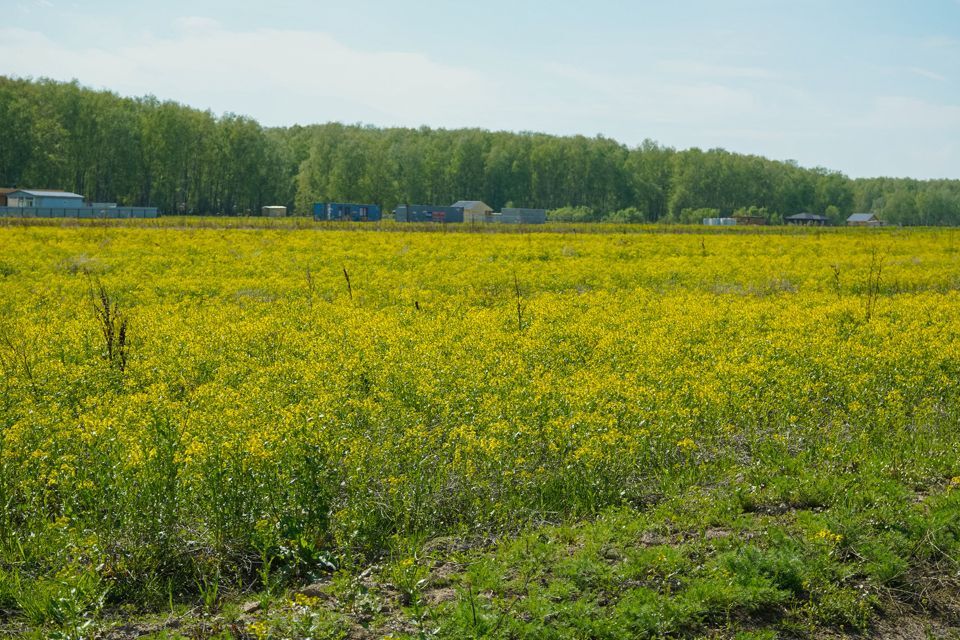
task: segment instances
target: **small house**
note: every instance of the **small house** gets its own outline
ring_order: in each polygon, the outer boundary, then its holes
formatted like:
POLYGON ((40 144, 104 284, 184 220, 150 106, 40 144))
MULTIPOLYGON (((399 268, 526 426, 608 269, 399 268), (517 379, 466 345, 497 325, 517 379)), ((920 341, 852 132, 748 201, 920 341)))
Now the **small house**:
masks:
POLYGON ((853 213, 847 218, 846 222, 847 226, 864 226, 871 227, 882 226, 883 222, 872 213, 853 213))
POLYGON ((734 215, 733 218, 736 222, 736 225, 753 226, 761 226, 767 224, 767 219, 765 216, 741 214, 739 215, 734 215))
POLYGON ((261 215, 265 217, 285 217, 287 214, 287 206, 271 205, 273 206, 263 206, 261 210, 261 215))
POLYGON ((381 209, 379 205, 373 204, 343 203, 315 203, 313 209, 314 220, 345 221, 353 221, 357 222, 381 220, 381 209))
POLYGON ((785 222, 789 225, 812 226, 826 226, 830 222, 826 216, 805 212, 798 214, 792 215, 785 218, 785 222))
POLYGON ((0 207, 8 206, 7 201, 8 203, 7 197, 9 193, 16 191, 16 189, 10 188, 0 188, 0 207))
POLYGON ((477 222, 492 221, 493 209, 488 205, 481 201, 472 201, 463 200, 453 203, 452 207, 463 208, 465 222, 477 222))
POLYGON ((18 208, 37 208, 78 209, 84 207, 84 200, 82 195, 65 191, 23 189, 11 191, 7 195, 7 206, 18 208))

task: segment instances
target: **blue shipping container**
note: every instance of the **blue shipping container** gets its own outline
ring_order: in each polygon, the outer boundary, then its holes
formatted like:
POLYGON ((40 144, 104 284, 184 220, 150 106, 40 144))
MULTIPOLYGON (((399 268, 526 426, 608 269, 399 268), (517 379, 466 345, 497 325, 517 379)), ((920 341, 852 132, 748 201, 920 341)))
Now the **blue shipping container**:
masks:
POLYGON ((313 215, 315 220, 354 221, 381 221, 381 206, 374 204, 342 203, 315 203, 313 207, 313 215))

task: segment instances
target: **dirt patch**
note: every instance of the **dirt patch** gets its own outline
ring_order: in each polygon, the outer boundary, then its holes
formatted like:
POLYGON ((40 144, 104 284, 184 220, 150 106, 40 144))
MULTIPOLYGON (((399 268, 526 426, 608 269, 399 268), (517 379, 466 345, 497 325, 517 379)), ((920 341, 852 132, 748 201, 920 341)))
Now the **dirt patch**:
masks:
POLYGON ((434 538, 426 542, 422 548, 423 554, 428 557, 443 557, 458 553, 462 553, 475 550, 488 548, 494 545, 498 542, 498 538, 491 536, 461 537, 447 536, 434 538))
POLYGON ((960 627, 949 625, 937 619, 916 615, 910 615, 880 620, 871 631, 869 636, 881 640, 913 640, 922 639, 951 640, 960 639, 960 627))
POLYGON ((455 601, 458 598, 457 593, 452 587, 440 587, 442 588, 429 589, 424 592, 423 596, 426 603, 430 606, 435 606, 447 602, 455 601))
POLYGON ((371 640, 378 637, 378 635, 358 624, 352 624, 346 631, 345 640, 371 640))
POLYGON ((714 540, 727 538, 733 535, 733 532, 731 530, 723 528, 708 528, 704 533, 704 540, 714 540))
POLYGON ((197 620, 183 620, 179 618, 170 618, 166 620, 154 621, 125 622, 103 630, 97 637, 106 640, 128 640, 157 634, 163 632, 174 632, 191 637, 203 634, 205 625, 197 620))
POLYGON ((449 585, 455 577, 462 573, 465 567, 459 563, 449 562, 444 562, 431 569, 429 579, 431 587, 443 587, 449 585))
POLYGON ((753 513, 772 516, 778 516, 786 514, 796 509, 797 508, 784 502, 773 503, 750 505, 745 506, 743 510, 747 513, 753 513))
POLYGON ((648 531, 643 533, 640 537, 639 541, 640 545, 647 547, 660 546, 670 544, 670 539, 665 536, 648 531))

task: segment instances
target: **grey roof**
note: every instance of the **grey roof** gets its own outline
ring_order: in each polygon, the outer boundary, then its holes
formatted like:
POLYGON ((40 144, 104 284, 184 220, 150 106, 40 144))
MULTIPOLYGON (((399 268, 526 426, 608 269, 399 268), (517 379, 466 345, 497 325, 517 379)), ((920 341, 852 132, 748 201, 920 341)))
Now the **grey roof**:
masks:
POLYGON ((70 192, 53 190, 43 190, 19 189, 11 193, 23 193, 34 196, 43 197, 75 198, 83 199, 82 195, 70 192))
POLYGON ((847 219, 848 222, 867 222, 871 221, 875 219, 875 215, 872 213, 852 213, 847 219))
POLYGON ((456 202, 450 206, 456 207, 460 207, 468 209, 473 208, 477 205, 482 205, 488 209, 490 209, 489 205, 481 201, 473 201, 461 200, 456 202))
POLYGON ((787 220, 827 220, 827 217, 821 215, 809 213, 801 213, 786 217, 787 220))

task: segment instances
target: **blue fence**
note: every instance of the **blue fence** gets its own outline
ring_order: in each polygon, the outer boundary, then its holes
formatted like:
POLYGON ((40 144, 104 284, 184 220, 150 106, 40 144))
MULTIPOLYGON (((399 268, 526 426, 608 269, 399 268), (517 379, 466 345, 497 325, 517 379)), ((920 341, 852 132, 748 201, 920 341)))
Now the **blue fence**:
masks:
POLYGON ((399 205, 394 212, 396 222, 442 222, 457 223, 464 222, 464 210, 462 207, 427 205, 399 205))
POLYGON ((35 218, 66 218, 99 219, 144 218, 155 218, 159 215, 157 207, 120 207, 102 208, 84 207, 62 208, 36 207, 0 207, 0 217, 35 218))

